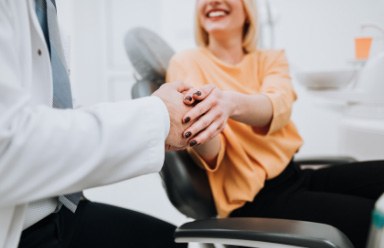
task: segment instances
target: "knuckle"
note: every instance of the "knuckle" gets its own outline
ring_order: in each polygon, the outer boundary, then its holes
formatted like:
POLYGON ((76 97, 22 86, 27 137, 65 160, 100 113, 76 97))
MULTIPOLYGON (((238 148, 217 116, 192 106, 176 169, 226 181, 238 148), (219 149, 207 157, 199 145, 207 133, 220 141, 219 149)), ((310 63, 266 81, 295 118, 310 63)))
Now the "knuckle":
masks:
POLYGON ((200 139, 201 142, 205 142, 208 141, 210 136, 207 130, 205 130, 204 133, 201 134, 200 139))
POLYGON ((200 116, 201 115, 202 115, 209 110, 209 106, 205 104, 202 104, 199 109, 200 116))
POLYGON ((202 121, 202 126, 205 127, 206 127, 210 124, 209 120, 205 119, 202 121))
POLYGON ((206 141, 208 139, 208 135, 206 130, 205 132, 200 135, 199 136, 199 143, 203 142, 201 141, 206 141))
POLYGON ((217 97, 216 99, 215 97, 211 99, 211 104, 212 106, 216 106, 218 103, 217 97))
POLYGON ((221 110, 217 111, 216 110, 215 116, 216 118, 220 118, 224 115, 223 111, 219 111, 221 110))

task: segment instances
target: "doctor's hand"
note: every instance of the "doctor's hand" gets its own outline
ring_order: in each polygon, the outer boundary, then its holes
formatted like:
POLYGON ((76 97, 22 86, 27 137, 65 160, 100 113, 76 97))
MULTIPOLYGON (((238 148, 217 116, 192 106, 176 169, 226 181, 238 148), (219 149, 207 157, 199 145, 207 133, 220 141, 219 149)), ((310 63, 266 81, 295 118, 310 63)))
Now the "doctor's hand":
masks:
POLYGON ((165 142, 166 150, 178 150, 185 149, 188 145, 189 140, 183 137, 184 130, 188 128, 191 123, 183 123, 183 117, 191 108, 191 107, 183 103, 184 96, 182 93, 186 91, 190 90, 190 87, 180 82, 176 82, 172 83, 165 83, 156 91, 152 95, 159 97, 165 104, 168 110, 170 118, 170 130, 165 142))
POLYGON ((202 144, 210 140, 219 134, 224 128, 228 119, 234 112, 236 103, 231 98, 232 91, 223 91, 211 84, 195 89, 197 88, 193 88, 184 93, 184 103, 194 107, 184 115, 183 120, 184 123, 191 123, 191 126, 185 130, 184 135, 186 137, 192 137, 189 142, 190 147, 198 144, 202 144))

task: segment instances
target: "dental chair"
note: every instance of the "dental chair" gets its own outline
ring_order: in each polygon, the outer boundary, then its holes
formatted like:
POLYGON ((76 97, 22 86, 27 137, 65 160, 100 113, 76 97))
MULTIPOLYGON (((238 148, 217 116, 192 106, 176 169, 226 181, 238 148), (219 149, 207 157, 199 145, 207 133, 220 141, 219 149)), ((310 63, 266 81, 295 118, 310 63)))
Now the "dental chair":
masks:
MULTIPOLYGON (((279 248, 300 247, 323 248, 353 248, 352 243, 344 234, 334 227, 324 224, 292 220, 263 218, 228 218, 218 219, 207 176, 204 170, 197 166, 186 151, 166 152, 164 165, 160 175, 167 194, 172 204, 182 213, 195 221, 183 224, 175 232, 175 241, 179 242, 226 245, 246 247, 267 247, 279 248)), ((174 52, 170 46, 155 33, 145 28, 136 28, 127 32, 125 39, 125 48, 131 63, 140 77, 132 87, 132 97, 136 98, 151 95, 165 80, 166 69, 169 61, 174 52)), ((351 162, 354 158, 344 157, 326 158, 315 159, 311 158, 301 161, 304 164, 313 164, 318 165, 351 162)))

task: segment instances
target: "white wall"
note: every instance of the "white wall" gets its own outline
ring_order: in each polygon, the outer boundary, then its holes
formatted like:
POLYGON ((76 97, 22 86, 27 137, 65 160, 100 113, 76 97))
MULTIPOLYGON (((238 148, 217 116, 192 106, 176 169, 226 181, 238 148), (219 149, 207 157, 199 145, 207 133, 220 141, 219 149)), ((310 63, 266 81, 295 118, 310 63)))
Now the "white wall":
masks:
MULTIPOLYGON (((73 86, 76 90, 77 103, 81 105, 93 104, 100 101, 116 101, 130 98, 130 91, 133 81, 133 71, 126 57, 122 41, 125 31, 132 27, 141 25, 156 31, 177 50, 194 46, 192 21, 194 1, 166 0, 142 0, 138 1, 120 0, 67 0, 58 2, 63 8, 61 15, 63 27, 70 38, 68 43, 73 86)), ((384 26, 384 0, 270 0, 275 22, 276 47, 285 48, 292 67, 292 71, 307 70, 332 69, 351 65, 347 62, 353 58, 353 38, 359 34, 359 26, 365 22, 376 22, 384 26)), ((305 140, 305 144, 299 154, 301 156, 316 154, 338 154, 337 140, 338 130, 345 105, 325 102, 312 96, 295 81, 294 82, 299 98, 294 110, 293 118, 305 140)), ((177 225, 187 220, 173 208, 167 199, 157 175, 148 175, 115 185, 87 191, 87 195, 92 199, 135 209, 158 216, 177 225)))
MULTIPOLYGON (((276 47, 286 49, 293 73, 303 70, 333 70, 352 66, 351 61, 354 57, 354 38, 361 34, 360 25, 367 22, 377 23, 384 27, 383 0, 325 0, 321 1, 295 0, 270 0, 276 21, 276 47)), ((305 143, 298 156, 317 154, 339 154, 338 134, 341 121, 343 117, 341 113, 345 111, 346 104, 325 101, 317 98, 310 94, 295 80, 294 81, 299 98, 295 106, 293 118, 305 140, 305 143)))

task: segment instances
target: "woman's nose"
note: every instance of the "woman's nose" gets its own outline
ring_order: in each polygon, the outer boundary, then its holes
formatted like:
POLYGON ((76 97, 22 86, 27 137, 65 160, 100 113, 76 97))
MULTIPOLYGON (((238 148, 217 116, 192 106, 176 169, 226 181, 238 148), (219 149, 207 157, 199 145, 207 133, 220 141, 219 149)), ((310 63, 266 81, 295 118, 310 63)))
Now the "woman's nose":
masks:
POLYGON ((218 5, 222 2, 224 1, 222 0, 209 0, 208 3, 209 5, 214 6, 218 5))

